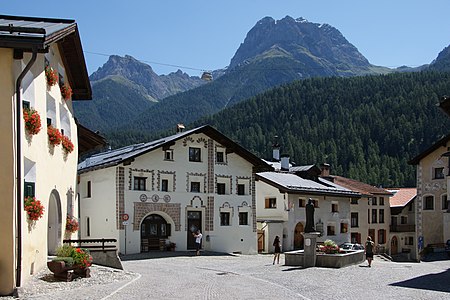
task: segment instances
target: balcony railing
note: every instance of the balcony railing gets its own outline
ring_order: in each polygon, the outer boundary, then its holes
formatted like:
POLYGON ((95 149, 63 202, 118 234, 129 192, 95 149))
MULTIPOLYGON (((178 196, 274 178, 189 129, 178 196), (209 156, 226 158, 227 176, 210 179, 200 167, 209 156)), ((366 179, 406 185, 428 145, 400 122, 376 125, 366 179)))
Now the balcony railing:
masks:
POLYGON ((390 225, 390 231, 393 232, 414 232, 415 230, 415 225, 403 224, 399 225, 390 225))

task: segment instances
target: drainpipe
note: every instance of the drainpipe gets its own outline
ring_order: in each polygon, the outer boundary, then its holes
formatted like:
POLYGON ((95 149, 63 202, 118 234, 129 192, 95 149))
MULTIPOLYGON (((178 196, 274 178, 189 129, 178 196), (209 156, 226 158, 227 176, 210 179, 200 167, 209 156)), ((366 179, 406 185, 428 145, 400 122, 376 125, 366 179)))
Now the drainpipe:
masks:
POLYGON ((16 130, 17 136, 16 157, 17 199, 17 213, 17 253, 16 276, 16 287, 20 287, 21 281, 21 271, 22 266, 21 262, 22 258, 22 236, 21 232, 22 226, 22 217, 21 219, 22 211, 22 187, 21 164, 22 160, 21 143, 21 109, 22 105, 21 100, 21 94, 20 90, 22 81, 27 72, 31 69, 32 65, 35 63, 37 56, 37 49, 33 47, 32 52, 32 56, 30 60, 18 77, 16 81, 16 130))

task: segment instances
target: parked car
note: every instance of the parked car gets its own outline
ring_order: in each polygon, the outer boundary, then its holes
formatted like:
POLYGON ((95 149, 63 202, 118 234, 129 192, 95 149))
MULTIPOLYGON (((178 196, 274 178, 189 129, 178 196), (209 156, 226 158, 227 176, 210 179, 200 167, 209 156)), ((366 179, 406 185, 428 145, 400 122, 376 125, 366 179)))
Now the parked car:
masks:
POLYGON ((360 250, 364 250, 364 246, 360 244, 354 243, 344 243, 339 246, 339 247, 341 251, 347 251, 360 250))
POLYGON ((447 241, 445 245, 445 251, 446 251, 448 256, 450 257, 450 239, 448 240, 447 241))

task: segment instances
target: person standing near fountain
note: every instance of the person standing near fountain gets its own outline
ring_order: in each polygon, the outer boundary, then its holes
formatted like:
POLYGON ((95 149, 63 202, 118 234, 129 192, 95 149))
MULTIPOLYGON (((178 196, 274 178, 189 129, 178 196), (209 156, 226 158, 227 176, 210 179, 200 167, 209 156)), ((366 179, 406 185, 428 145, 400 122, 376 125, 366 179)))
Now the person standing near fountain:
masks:
POLYGON ((274 253, 273 266, 275 263, 276 260, 278 265, 279 264, 279 260, 281 251, 281 244, 279 236, 276 236, 274 241, 273 243, 274 249, 274 253))

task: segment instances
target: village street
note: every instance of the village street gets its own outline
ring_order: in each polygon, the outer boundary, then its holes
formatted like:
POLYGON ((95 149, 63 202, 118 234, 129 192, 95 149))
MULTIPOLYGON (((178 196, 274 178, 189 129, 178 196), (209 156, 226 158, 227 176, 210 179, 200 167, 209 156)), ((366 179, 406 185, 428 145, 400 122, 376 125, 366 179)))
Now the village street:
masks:
MULTIPOLYGON (((31 288, 27 288, 29 294, 22 297, 36 299, 67 299, 70 294, 70 299, 271 299, 275 298, 280 299, 448 299, 450 295, 450 261, 441 254, 427 262, 415 263, 395 263, 376 257, 372 268, 367 268, 367 262, 339 269, 312 268, 304 269, 285 266, 283 254, 279 265, 272 265, 272 255, 233 255, 206 253, 199 257, 193 256, 193 252, 167 253, 156 252, 156 253, 132 255, 123 258, 124 273, 114 272, 119 279, 112 282, 95 283, 103 275, 97 272, 94 265, 92 282, 87 279, 72 283, 62 283, 66 285, 74 284, 70 291, 66 287, 61 290, 49 288, 44 294, 42 286, 39 294, 30 294, 31 288)), ((41 284, 33 280, 34 284, 41 284)))

